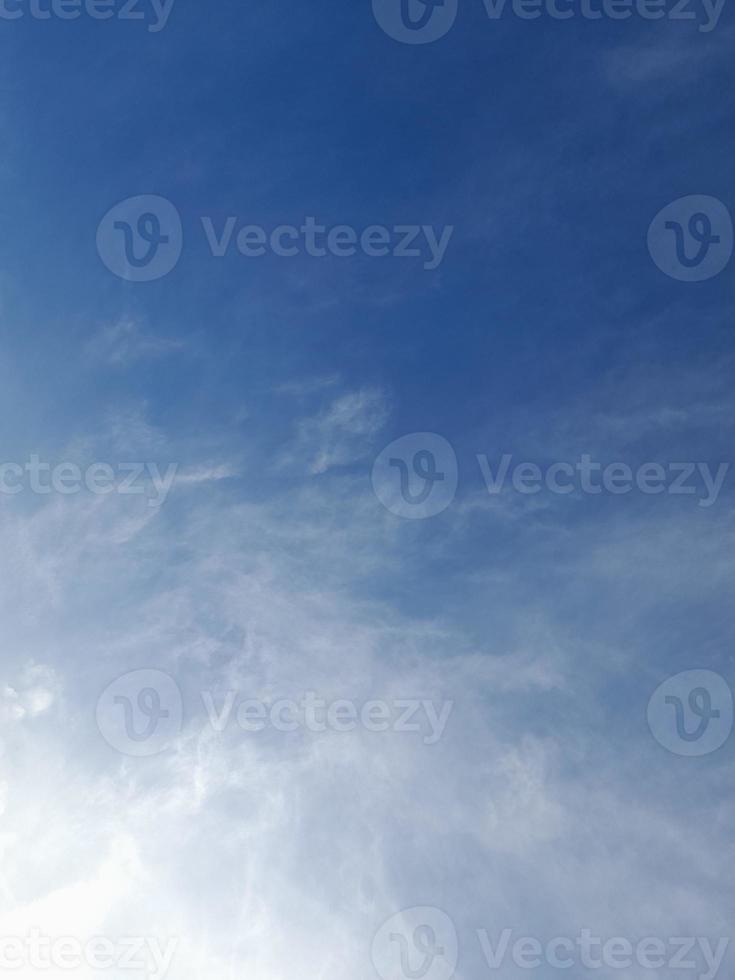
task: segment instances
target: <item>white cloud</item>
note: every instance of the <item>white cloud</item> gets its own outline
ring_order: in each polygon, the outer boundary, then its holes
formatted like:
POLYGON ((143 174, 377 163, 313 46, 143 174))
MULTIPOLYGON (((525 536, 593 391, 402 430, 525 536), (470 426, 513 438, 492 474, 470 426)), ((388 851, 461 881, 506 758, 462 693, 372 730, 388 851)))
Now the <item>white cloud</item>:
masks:
POLYGON ((46 713, 55 704, 60 692, 58 679, 54 669, 46 665, 30 663, 19 673, 18 680, 10 684, 6 684, 0 693, 0 724, 34 719, 46 713))
MULTIPOLYGON (((332 459, 321 482, 304 477, 279 495, 233 503, 196 493, 141 525, 135 498, 47 500, 25 515, 5 513, 0 528, 4 560, 2 610, 8 649, 8 704, 43 705, 33 691, 65 691, 34 725, 10 725, 0 757, 0 777, 6 785, 0 907, 18 927, 32 920, 79 935, 151 935, 181 939, 171 976, 187 980, 205 972, 263 980, 371 976, 370 941, 381 921, 400 908, 426 903, 446 907, 460 929, 463 951, 457 980, 469 980, 482 967, 468 941, 476 928, 512 927, 526 935, 572 935, 585 926, 609 935, 725 935, 729 884, 719 875, 734 809, 722 792, 724 765, 696 770, 696 794, 682 791, 681 769, 664 757, 645 729, 643 703, 622 711, 623 724, 603 717, 599 691, 629 675, 641 700, 652 672, 645 619, 650 604, 685 595, 696 562, 716 558, 718 589, 733 585, 723 518, 696 515, 675 533, 676 518, 662 514, 656 523, 631 516, 572 535, 562 526, 514 529, 514 560, 503 564, 496 535, 489 562, 432 569, 433 550, 416 545, 424 533, 442 556, 463 555, 466 535, 481 532, 464 518, 418 529, 386 520, 364 477, 340 473, 335 459, 355 459, 377 432, 386 407, 382 396, 365 392, 341 398, 300 428, 299 459, 332 459), (235 725, 218 734, 207 725, 201 690, 221 696, 230 688, 269 700, 315 691, 325 698, 422 697, 456 702, 445 736, 432 747, 410 733, 245 733, 235 725), (112 678, 147 665, 176 675, 184 696, 184 728, 171 749, 150 759, 126 759, 108 746, 94 727, 94 700, 112 678), (404 608, 392 595, 407 581, 438 599, 423 613, 404 608), (542 598, 524 582, 550 567, 558 578, 542 598), (618 635, 635 636, 636 646, 624 652, 614 649, 618 635), (703 799, 713 822, 691 820, 703 799), (610 625, 625 593, 625 622, 610 625), (624 569, 631 542, 638 541, 632 568, 624 569)), ((191 473, 210 479, 213 471, 193 460, 191 473)))
POLYGON ((141 360, 153 359, 180 352, 186 348, 181 340, 158 337, 146 333, 137 321, 129 317, 123 317, 114 323, 102 326, 88 347, 88 352, 93 359, 102 360, 113 366, 127 367, 141 360))
POLYGON ((376 389, 366 388, 341 396, 316 415, 302 420, 298 424, 297 437, 294 444, 281 458, 281 463, 290 465, 306 463, 311 474, 322 474, 335 467, 345 466, 364 458, 373 447, 375 438, 387 421, 388 415, 387 401, 383 393, 376 389))

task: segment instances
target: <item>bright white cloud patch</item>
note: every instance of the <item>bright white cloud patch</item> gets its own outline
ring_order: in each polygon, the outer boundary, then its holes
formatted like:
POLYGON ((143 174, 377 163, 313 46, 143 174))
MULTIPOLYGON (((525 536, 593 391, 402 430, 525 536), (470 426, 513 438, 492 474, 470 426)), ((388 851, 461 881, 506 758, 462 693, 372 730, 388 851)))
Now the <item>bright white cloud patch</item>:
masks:
MULTIPOLYGON (((721 870, 732 806, 722 793, 724 760, 696 773, 696 797, 677 765, 647 736, 643 703, 605 717, 599 694, 633 671, 656 687, 649 640, 623 652, 604 603, 574 611, 568 595, 532 609, 514 572, 493 562, 451 572, 483 597, 481 609, 448 592, 449 578, 433 570, 491 519, 499 532, 514 526, 504 514, 459 510, 446 524, 419 529, 389 519, 370 489, 369 475, 340 472, 339 465, 360 459, 385 420, 385 399, 373 391, 343 396, 298 426, 298 455, 327 478, 316 488, 309 475, 263 500, 233 500, 207 492, 230 472, 192 458, 187 487, 174 488, 165 508, 152 512, 133 497, 49 499, 2 517, 3 617, 9 654, 2 697, 0 932, 25 935, 33 927, 86 944, 96 937, 146 937, 159 943, 135 977, 156 976, 172 950, 168 977, 247 976, 261 980, 372 975, 371 942, 381 923, 400 909, 429 904, 446 910, 459 932, 459 980, 487 975, 477 929, 549 938, 589 928, 601 936, 728 935, 721 870), (209 722, 204 692, 220 710, 229 691, 269 704, 315 692, 327 702, 421 699, 454 708, 433 745, 415 731, 247 731, 233 719, 218 732, 209 722), (112 679, 147 666, 174 676, 183 696, 183 725, 166 750, 150 758, 133 758, 114 751, 95 728, 94 702, 112 679), (385 594, 408 580, 433 592, 425 609, 402 609, 385 594), (701 793, 713 799, 713 823, 692 825, 691 813, 701 793), (428 534, 429 550, 421 559, 415 548, 418 533, 428 534)), ((624 517, 612 534, 601 527, 570 540, 556 527, 516 541, 528 574, 546 547, 573 582, 599 583, 603 593, 618 576, 626 532, 642 544, 627 605, 630 622, 642 623, 658 581, 673 596, 689 573, 670 563, 664 577, 642 542, 653 543, 662 561, 703 541, 701 527, 678 526, 678 543, 665 514, 643 527, 624 517)), ((142 417, 125 431, 127 444, 171 446, 142 417)), ((721 562, 721 526, 705 547, 731 587, 731 574, 721 562)), ((57 975, 95 975, 85 964, 57 975)), ((650 976, 638 967, 625 977, 650 976)))

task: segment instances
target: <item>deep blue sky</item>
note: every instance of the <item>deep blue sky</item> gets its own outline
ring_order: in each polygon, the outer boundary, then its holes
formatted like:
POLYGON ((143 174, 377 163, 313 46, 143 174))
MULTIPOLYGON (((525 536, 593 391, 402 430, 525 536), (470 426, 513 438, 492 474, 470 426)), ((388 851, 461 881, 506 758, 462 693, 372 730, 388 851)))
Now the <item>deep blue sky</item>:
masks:
MULTIPOLYGON (((692 23, 488 20, 481 3, 463 6, 453 31, 436 43, 415 48, 393 42, 377 27, 368 5, 340 7, 316 2, 305 7, 219 2, 204 13, 201 4, 178 0, 165 30, 150 35, 140 23, 7 21, 3 25, 4 209, 3 267, 8 278, 6 308, 21 327, 14 338, 30 370, 79 344, 99 323, 129 312, 155 319, 157 334, 205 340, 199 361, 182 367, 184 384, 139 379, 154 411, 174 414, 182 423, 227 411, 244 393, 316 370, 391 388, 403 429, 428 427, 454 436, 486 426, 490 412, 590 388, 620 364, 648 357, 673 366, 728 349, 729 331, 715 316, 732 295, 731 275, 686 290, 667 280, 647 260, 644 231, 660 206, 687 193, 706 193, 727 201, 732 193, 728 10, 712 34, 699 34, 692 23), (264 225, 297 221, 309 212, 328 223, 450 223, 456 228, 445 264, 431 276, 407 262, 296 262, 281 259, 205 261, 199 217, 234 214, 264 225), (181 265, 168 279, 138 291, 114 281, 99 262, 90 229, 116 200, 148 191, 175 200, 191 236, 181 265), (640 82, 615 66, 645 63, 640 82)), ((85 382, 72 386, 75 411, 95 411, 109 385, 85 382)))

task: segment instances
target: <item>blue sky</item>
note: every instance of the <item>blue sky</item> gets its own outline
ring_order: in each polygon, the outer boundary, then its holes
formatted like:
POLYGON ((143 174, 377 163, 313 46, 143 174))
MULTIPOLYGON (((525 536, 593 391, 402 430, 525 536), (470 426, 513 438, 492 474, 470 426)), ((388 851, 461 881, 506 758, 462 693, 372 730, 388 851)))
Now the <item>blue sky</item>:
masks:
MULTIPOLYGON (((549 939, 589 928, 606 937, 730 936, 733 900, 733 740, 696 759, 666 750, 645 724, 648 700, 670 675, 704 669, 733 684, 733 473, 709 507, 697 495, 487 492, 478 455, 496 469, 503 454, 545 468, 589 454, 603 464, 700 463, 714 471, 732 458, 735 264, 699 283, 664 274, 647 247, 648 226, 671 201, 702 194, 735 211, 732 56, 735 28, 729 7, 708 33, 691 20, 490 18, 481 0, 460 0, 455 26, 432 44, 403 44, 382 31, 369 4, 176 0, 164 29, 152 33, 142 21, 0 19, 0 215, 0 463, 152 463, 177 475, 160 507, 137 495, 0 494, 2 673, 0 717, 0 937, 39 927, 53 935, 179 937, 170 977, 375 978, 372 939, 387 917, 416 906, 443 909, 459 935, 458 980, 491 976, 476 930, 549 939), (414 733, 213 732, 200 695, 234 690, 269 703, 313 690, 325 698, 452 701, 447 729, 433 746, 414 733), (324 225, 453 228, 437 269, 415 258, 211 255, 201 220, 221 229, 229 216, 269 230, 314 216, 324 225), (174 204, 183 226, 182 256, 169 274, 150 282, 126 281, 107 268, 96 246, 98 226, 116 204, 138 195, 159 195, 174 204), (114 679, 145 668, 172 676, 184 702, 180 729, 158 754, 139 759, 116 750, 95 726, 95 704, 114 679), (392 441, 417 432, 441 434, 457 459, 458 489, 444 510, 421 521, 398 517, 373 492, 373 463, 392 441)), ((593 972, 626 980, 670 975, 641 965, 593 972)), ((532 973, 547 980, 560 972, 546 963, 532 973)), ((528 975, 509 961, 504 976, 528 975)))

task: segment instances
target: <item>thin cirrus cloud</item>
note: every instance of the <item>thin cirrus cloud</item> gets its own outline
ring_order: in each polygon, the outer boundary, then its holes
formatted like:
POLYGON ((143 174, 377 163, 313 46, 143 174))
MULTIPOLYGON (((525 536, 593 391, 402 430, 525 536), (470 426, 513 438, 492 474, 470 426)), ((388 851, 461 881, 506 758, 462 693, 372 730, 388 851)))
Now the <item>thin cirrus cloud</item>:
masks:
POLYGON ((298 421, 296 436, 292 447, 280 456, 280 466, 290 466, 300 460, 307 459, 309 472, 315 475, 322 474, 335 467, 346 466, 365 458, 374 445, 375 439, 386 423, 389 415, 388 401, 383 393, 377 389, 366 388, 347 393, 333 400, 316 414, 298 421))
POLYGON ((182 340, 158 337, 146 331, 137 320, 129 317, 123 317, 113 323, 103 326, 88 344, 88 353, 93 360, 99 360, 115 367, 126 367, 141 361, 154 360, 185 351, 187 346, 182 340))
MULTIPOLYGON (((521 590, 488 581, 488 602, 504 608, 505 634, 517 636, 513 647, 489 633, 478 646, 469 609, 438 608, 433 619, 417 619, 366 591, 366 578, 390 555, 393 576, 416 574, 411 553, 400 554, 409 530, 390 531, 366 484, 346 497, 338 460, 356 460, 386 415, 385 397, 362 391, 330 402, 307 423, 296 420, 304 460, 330 455, 318 488, 308 473, 280 499, 250 504, 204 495, 188 500, 185 522, 159 513, 134 533, 136 501, 121 499, 92 507, 82 497, 42 504, 14 540, 4 526, 3 549, 15 574, 38 583, 34 642, 15 652, 18 701, 35 705, 52 678, 60 694, 18 725, 3 721, 4 842, 14 846, 1 874, 9 925, 30 921, 53 933, 178 936, 174 975, 197 977, 204 967, 261 978, 312 977, 324 971, 368 977, 366 938, 394 910, 428 899, 450 910, 467 950, 457 976, 464 980, 483 967, 473 932, 512 927, 543 938, 589 927, 604 935, 720 934, 725 929, 718 878, 731 806, 721 798, 719 822, 710 828, 691 826, 691 799, 673 811, 648 791, 631 806, 629 780, 663 782, 676 774, 652 746, 628 738, 624 727, 644 723, 633 711, 618 734, 590 725, 596 687, 615 682, 621 665, 599 658, 593 683, 579 640, 571 641, 565 605, 536 607, 531 626, 521 590), (218 734, 209 727, 200 692, 211 691, 218 706, 230 689, 270 700, 316 690, 327 699, 416 696, 455 702, 445 736, 433 747, 408 734, 246 734, 235 725, 218 734), (179 680, 187 710, 182 731, 167 753, 139 763, 115 755, 95 732, 89 700, 115 677, 145 664, 168 671, 179 680), (76 623, 69 636, 55 630, 43 580, 76 623), (54 812, 54 834, 39 844, 37 814, 54 812), (343 534, 335 536, 328 516, 338 506, 343 534), (446 863, 463 868, 462 880, 446 876, 446 863), (625 826, 614 815, 626 809, 625 826)), ((617 579, 626 551, 623 529, 668 560, 651 528, 622 516, 613 543, 602 528, 573 542, 557 537, 558 560, 577 580, 617 579)), ((6 603, 4 621, 11 648, 24 627, 23 609, 6 603)), ((442 528, 444 555, 462 548, 465 530, 459 520, 442 528)), ((652 602, 658 573, 636 561, 636 574, 652 602)), ((588 609, 585 629, 600 643, 600 609, 588 609)), ((540 545, 518 537, 519 570, 540 545)), ((723 774, 717 768, 701 784, 713 790, 723 774)), ((644 615, 634 589, 629 616, 644 615)))

